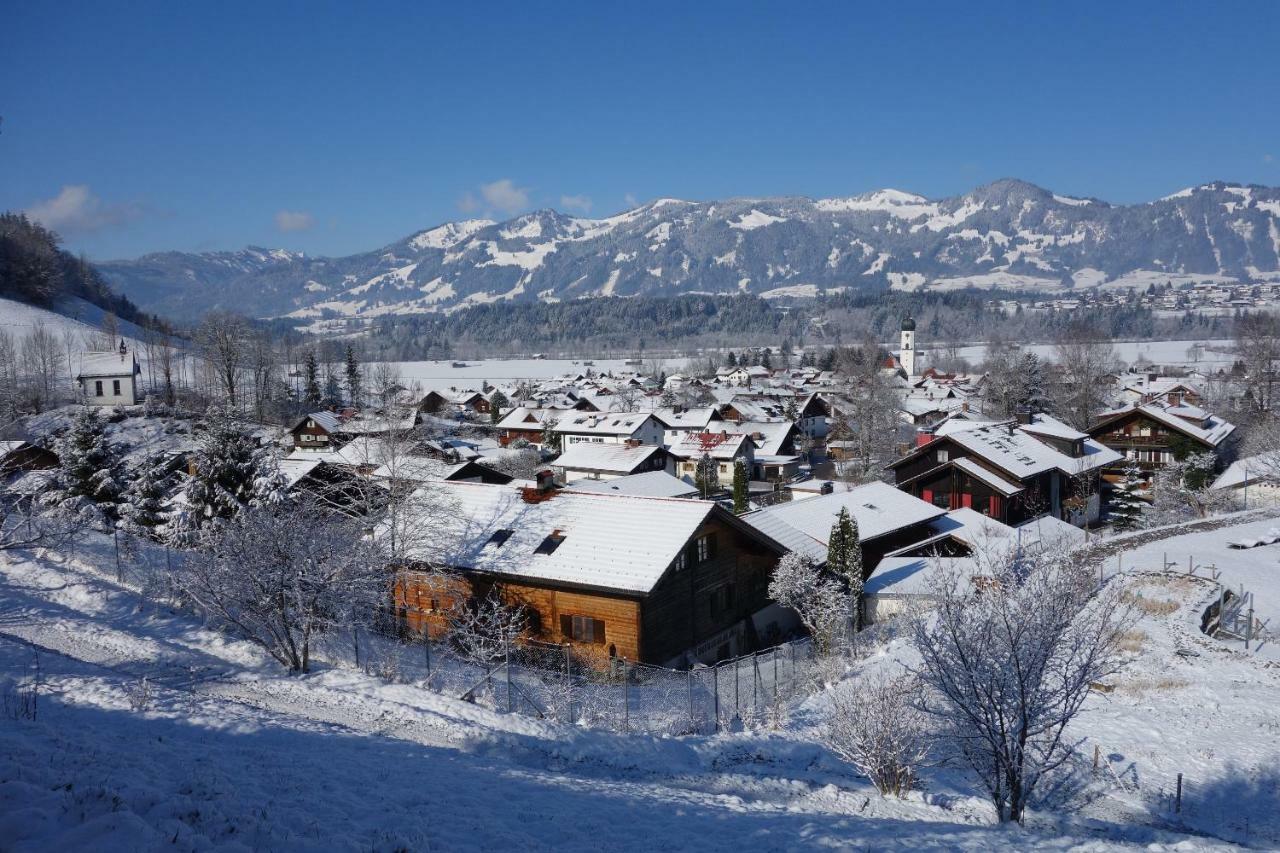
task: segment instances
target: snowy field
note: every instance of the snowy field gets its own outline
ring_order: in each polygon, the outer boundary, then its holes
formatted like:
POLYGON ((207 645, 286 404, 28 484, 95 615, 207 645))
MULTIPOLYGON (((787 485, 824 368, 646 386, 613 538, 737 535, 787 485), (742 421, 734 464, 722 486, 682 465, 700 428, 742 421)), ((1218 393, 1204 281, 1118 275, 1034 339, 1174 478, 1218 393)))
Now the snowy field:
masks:
MULTIPOLYGON (((1230 350, 1234 343, 1230 340, 1218 339, 1214 340, 1152 341, 1126 341, 1113 343, 1117 358, 1127 364, 1148 363, 1162 365, 1183 365, 1204 370, 1230 366, 1235 359, 1230 350), (1192 347, 1197 347, 1200 351, 1193 351, 1192 347)), ((959 348, 959 355, 976 365, 981 363, 985 355, 985 345, 972 345, 959 348)), ((1035 353, 1043 359, 1053 360, 1055 356, 1055 344, 1027 344, 1022 349, 1035 353)), ((927 364, 929 343, 923 340, 919 346, 926 351, 925 360, 927 364)))
MULTIPOLYGON (((0 329, 7 332, 20 344, 38 324, 42 324, 61 342, 66 334, 73 335, 76 348, 83 347, 85 340, 99 334, 105 311, 79 298, 68 299, 57 312, 9 299, 0 298, 0 329)), ((136 352, 141 352, 142 330, 133 324, 120 320, 118 324, 128 345, 136 352)))
MULTIPOLYGON (((626 736, 491 712, 408 684, 391 684, 351 669, 321 664, 312 675, 288 678, 256 648, 204 629, 187 617, 160 609, 116 582, 109 538, 83 542, 69 558, 0 551, 0 686, 31 678, 37 648, 44 689, 36 722, 0 717, 0 847, 6 850, 425 850, 429 849, 696 850, 898 849, 903 850, 1226 850, 1229 841, 1273 849, 1279 846, 1280 670, 1264 658, 1199 634, 1199 614, 1218 592, 1210 580, 1173 575, 1135 577, 1132 592, 1147 604, 1129 639, 1131 664, 1106 693, 1094 694, 1073 729, 1082 784, 1071 817, 1041 811, 1025 828, 992 828, 990 808, 967 777, 954 771, 930 770, 923 789, 902 800, 883 799, 817 742, 827 692, 796 708, 779 730, 678 738, 626 736), (1171 814, 1171 791, 1178 772, 1185 773, 1184 814, 1171 814), (142 676, 149 676, 151 699, 141 708, 136 699, 142 676), (1102 761, 1096 776, 1087 765, 1097 744, 1102 761)), ((1280 523, 1269 520, 1148 545, 1185 561, 1185 553, 1209 554, 1227 540, 1280 523)), ((900 667, 912 653, 897 639, 856 665, 857 670, 900 667)), ((1237 569, 1264 581, 1275 556, 1236 551, 1237 569)), ((1146 568, 1137 553, 1125 565, 1146 568)), ((857 689, 856 676, 835 689, 857 689)))

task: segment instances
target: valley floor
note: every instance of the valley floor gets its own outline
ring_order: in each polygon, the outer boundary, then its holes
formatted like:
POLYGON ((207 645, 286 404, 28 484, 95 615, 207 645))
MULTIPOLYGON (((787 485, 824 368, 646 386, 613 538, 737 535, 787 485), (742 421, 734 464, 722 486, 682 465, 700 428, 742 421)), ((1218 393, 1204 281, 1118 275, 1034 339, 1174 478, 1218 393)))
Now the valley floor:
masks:
MULTIPOLYGON (((0 689, 12 698, 38 665, 43 688, 36 720, 0 718, 0 850, 410 850, 895 849, 978 850, 1227 849, 1231 842, 1280 845, 1276 779, 1280 760, 1280 672, 1265 659, 1204 637, 1194 629, 1199 607, 1215 595, 1210 581, 1159 575, 1135 577, 1147 599, 1177 601, 1177 608, 1152 607, 1133 637, 1134 664, 1109 693, 1092 700, 1077 733, 1083 762, 1098 742, 1105 762, 1097 777, 1082 768, 1076 817, 1039 813, 1027 829, 990 827, 990 810, 969 781, 957 772, 933 772, 922 791, 902 800, 883 799, 815 740, 825 694, 797 709, 780 731, 669 739, 617 735, 499 714, 409 685, 390 684, 350 669, 322 667, 307 677, 287 677, 256 648, 202 628, 198 622, 144 602, 100 569, 110 564, 109 540, 84 543, 71 557, 0 552, 0 689), (1186 807, 1174 818, 1165 795, 1177 771, 1187 774, 1186 807), (137 700, 146 675, 150 701, 137 700)), ((908 653, 894 640, 858 667, 899 666, 908 653)), ((1274 567, 1280 546, 1252 557, 1274 567)))

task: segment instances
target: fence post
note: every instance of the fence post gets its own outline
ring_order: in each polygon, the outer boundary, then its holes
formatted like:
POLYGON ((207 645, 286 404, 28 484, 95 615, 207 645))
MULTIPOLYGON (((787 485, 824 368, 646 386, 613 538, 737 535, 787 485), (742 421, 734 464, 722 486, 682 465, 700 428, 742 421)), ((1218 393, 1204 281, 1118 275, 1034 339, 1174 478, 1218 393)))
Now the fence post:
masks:
POLYGON ((758 653, 752 653, 753 684, 753 711, 758 710, 759 706, 759 698, 758 700, 759 685, 758 653))
POLYGON ((796 694, 796 671, 795 648, 795 644, 791 643, 788 647, 792 670, 791 677, 790 694, 793 698, 796 694))
POLYGON ((426 677, 429 683, 431 676, 431 654, 430 650, 431 642, 429 627, 424 626, 424 651, 426 671, 426 677))
POLYGON ((720 667, 718 664, 713 667, 714 689, 714 703, 715 725, 715 731, 720 731, 719 693, 719 679, 718 675, 720 667))
POLYGON ((1177 775, 1175 807, 1175 812, 1180 814, 1181 810, 1181 806, 1183 781, 1183 775, 1180 771, 1177 775))
POLYGON ((687 670, 687 683, 688 709, 691 734, 695 728, 693 689, 693 670, 691 665, 689 670, 687 670))
POLYGON ((1099 770, 1100 754, 1100 745, 1095 744, 1093 756, 1093 775, 1096 776, 1099 770))
POLYGON ((504 638, 504 653, 507 695, 508 713, 512 713, 514 708, 510 656, 510 643, 509 638, 504 638))
POLYGON ((1247 612, 1247 618, 1245 632, 1245 649, 1248 650, 1252 639, 1253 615, 1253 609, 1251 605, 1247 612))
POLYGON ((624 709, 623 732, 629 732, 629 677, 626 658, 622 658, 622 672, 624 709))
POLYGON ((739 669, 741 661, 740 658, 735 658, 733 662, 734 670, 734 686, 735 716, 740 716, 740 690, 739 669))

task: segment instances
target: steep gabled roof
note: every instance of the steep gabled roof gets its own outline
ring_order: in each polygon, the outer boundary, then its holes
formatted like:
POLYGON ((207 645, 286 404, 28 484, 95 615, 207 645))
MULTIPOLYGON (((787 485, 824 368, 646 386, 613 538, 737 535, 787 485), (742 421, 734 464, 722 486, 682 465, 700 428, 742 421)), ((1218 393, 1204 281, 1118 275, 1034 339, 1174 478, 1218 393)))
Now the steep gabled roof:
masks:
POLYGON ((1090 429, 1091 434, 1098 435, 1113 424, 1134 413, 1143 414, 1171 429, 1215 449, 1236 429, 1235 425, 1196 407, 1188 406, 1168 407, 1152 403, 1141 405, 1131 405, 1104 413, 1100 420, 1090 429), (1199 418, 1200 414, 1204 416, 1204 426, 1198 426, 1186 418, 1191 417, 1199 418))
POLYGON ((594 472, 630 474, 649 462, 654 455, 665 452, 661 447, 654 445, 629 446, 625 444, 615 444, 580 442, 568 446, 561 455, 551 463, 553 467, 594 472))
POLYGON ((654 498, 563 490, 549 499, 531 503, 524 500, 520 489, 509 486, 453 482, 427 484, 423 504, 432 507, 416 529, 421 533, 409 550, 408 558, 427 560, 461 569, 507 577, 642 595, 653 589, 697 531, 712 518, 737 529, 776 552, 784 550, 778 542, 744 524, 712 501, 654 498), (561 540, 548 554, 537 551, 554 533, 561 540), (496 543, 495 531, 510 531, 504 542, 496 543), (442 500, 450 508, 446 514, 438 510, 442 500))
POLYGON ((136 360, 132 352, 122 353, 113 350, 108 352, 85 352, 80 355, 80 368, 76 379, 91 378, 117 378, 135 375, 138 368, 136 360))

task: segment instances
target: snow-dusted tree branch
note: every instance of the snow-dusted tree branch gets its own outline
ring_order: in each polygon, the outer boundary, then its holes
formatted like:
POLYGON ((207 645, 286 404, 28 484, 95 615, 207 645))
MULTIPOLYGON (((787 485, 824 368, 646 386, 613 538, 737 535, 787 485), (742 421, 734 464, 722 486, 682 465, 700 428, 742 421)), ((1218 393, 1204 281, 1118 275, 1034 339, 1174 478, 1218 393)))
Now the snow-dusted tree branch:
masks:
POLYGON ((497 659, 523 634, 527 627, 527 620, 523 608, 505 603, 496 589, 491 589, 485 597, 457 603, 449 612, 450 638, 463 656, 474 663, 484 666, 497 659))

